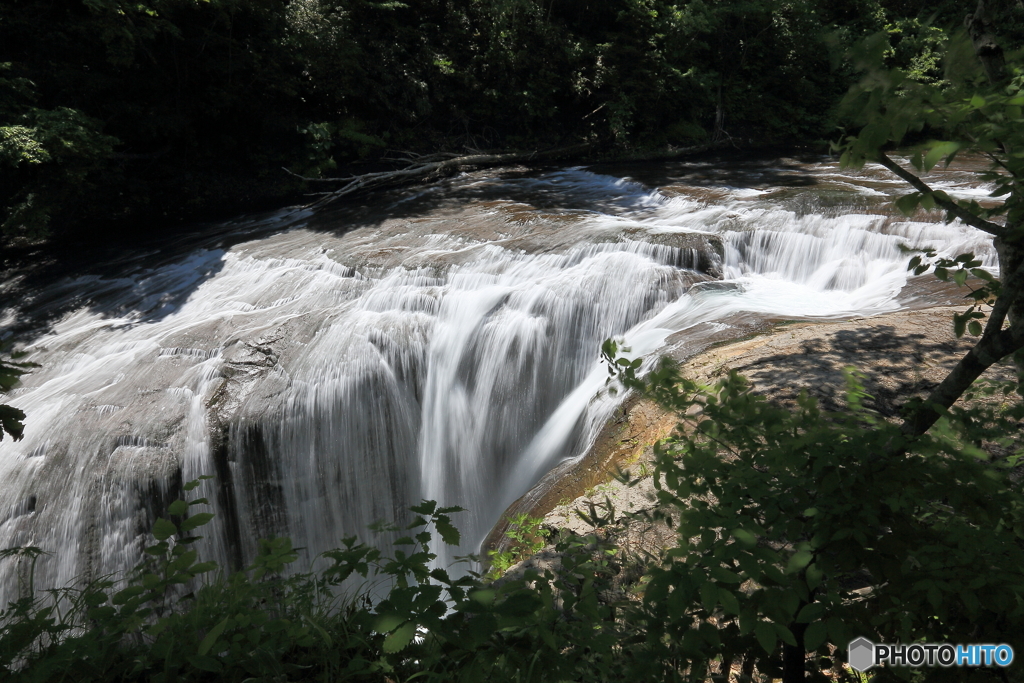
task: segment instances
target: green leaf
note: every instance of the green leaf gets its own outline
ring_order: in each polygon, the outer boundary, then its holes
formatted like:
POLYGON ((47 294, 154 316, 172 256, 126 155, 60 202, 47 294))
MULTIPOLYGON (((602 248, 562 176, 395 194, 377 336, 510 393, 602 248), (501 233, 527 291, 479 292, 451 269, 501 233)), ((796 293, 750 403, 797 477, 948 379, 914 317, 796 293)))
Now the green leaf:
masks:
POLYGON ((112 600, 112 604, 117 605, 122 605, 132 598, 144 593, 146 589, 142 586, 134 585, 133 586, 129 586, 113 595, 112 600))
POLYGON ((180 526, 182 532, 186 533, 200 526, 202 526, 208 523, 214 518, 214 514, 210 513, 198 513, 189 517, 182 522, 180 526))
POLYGON ((186 660, 196 668, 205 671, 216 673, 220 672, 223 666, 219 660, 214 657, 207 655, 189 655, 186 660))
POLYGON ((152 532, 155 538, 159 541, 163 541, 167 539, 178 532, 177 526, 167 519, 161 518, 156 520, 153 526, 152 532))
POLYGON ((726 583, 740 583, 741 581, 739 575, 718 565, 710 567, 709 572, 711 576, 718 581, 726 583))
POLYGON ((773 625, 779 638, 786 644, 796 647, 797 643, 795 637, 789 628, 781 624, 775 623, 773 625))
POLYGON ((183 491, 190 491, 196 488, 205 480, 213 479, 214 477, 207 475, 202 475, 196 479, 186 483, 183 487, 183 491))
POLYGON ((791 574, 799 571, 808 565, 813 558, 813 553, 808 550, 799 550, 790 557, 787 564, 786 573, 791 574))
POLYGON ((951 156, 957 152, 960 147, 959 143, 948 141, 934 144, 924 158, 923 163, 925 171, 930 171, 942 158, 951 156))
POLYGON ((175 515, 181 516, 186 514, 188 510, 188 502, 179 499, 172 502, 168 508, 168 514, 175 515))
POLYGON ((870 123, 863 127, 859 135, 860 140, 870 149, 876 149, 882 146, 890 139, 891 129, 889 122, 885 120, 880 120, 870 123))
POLYGON ((494 608, 495 613, 508 616, 517 617, 524 617, 532 614, 541 606, 542 602, 540 598, 535 594, 527 591, 515 592, 494 608))
POLYGON ((230 617, 225 617, 207 633, 199 645, 198 650, 198 655, 206 655, 226 628, 230 620, 230 617))
POLYGON ((373 629, 380 633, 389 633, 406 621, 403 617, 393 614, 385 614, 379 616, 374 624, 373 629))
POLYGON ((764 621, 759 621, 754 628, 755 636, 758 642, 765 651, 770 655, 775 650, 777 639, 777 634, 775 629, 772 624, 764 621))
POLYGON ((96 607, 103 604, 107 601, 107 596, 104 592, 97 591, 85 593, 84 598, 85 604, 90 607, 96 607))
POLYGON ((482 589, 480 590, 476 590, 469 593, 469 598, 474 601, 485 607, 490 606, 495 600, 497 593, 494 589, 482 589))
POLYGON ((385 653, 395 653, 405 649, 413 639, 416 633, 416 624, 410 621, 404 624, 388 635, 385 639, 382 648, 385 653))
POLYGON ((702 584, 700 591, 702 604, 705 610, 712 612, 717 604, 718 600, 718 590, 716 585, 712 581, 707 581, 702 584))
POLYGON ((740 608, 738 600, 735 594, 730 590, 720 587, 718 590, 718 598, 727 614, 740 614, 740 608))
POLYGON ((436 501, 429 500, 425 500, 418 505, 411 507, 410 510, 415 513, 421 515, 426 515, 428 516, 433 514, 437 506, 436 501))
MULTIPOLYGON (((195 562, 197 556, 197 552, 193 550, 181 554, 168 564, 167 568, 169 572, 175 572, 187 569, 195 562)), ((175 549, 181 548, 184 546, 176 546, 175 549)))
POLYGON ((756 546, 757 540, 756 535, 749 531, 744 529, 736 529, 732 531, 732 535, 742 544, 748 547, 756 546))
POLYGON ((450 521, 447 517, 439 517, 435 522, 435 526, 443 542, 448 545, 457 546, 460 542, 460 534, 458 530, 450 521))
POLYGON ((838 643, 848 642, 849 638, 849 630, 845 622, 837 616, 832 616, 827 618, 826 622, 827 628, 831 642, 838 643))
POLYGON ((953 318, 954 322, 954 332, 956 337, 959 338, 963 336, 965 332, 968 319, 967 315, 954 314, 953 318))
POLYGON ((981 336, 983 331, 982 325, 978 321, 974 320, 969 323, 968 324, 967 328, 970 334, 974 336, 981 336))
POLYGON ((799 612, 796 618, 796 623, 808 623, 816 621, 823 615, 825 610, 824 605, 819 602, 811 602, 813 603, 806 604, 799 612))
POLYGON ((905 215, 910 216, 915 212, 921 199, 921 193, 915 192, 902 196, 896 200, 895 205, 898 210, 905 215))
POLYGON ((825 643, 828 633, 825 622, 821 621, 815 621, 808 626, 804 635, 804 646, 807 651, 815 651, 825 643))

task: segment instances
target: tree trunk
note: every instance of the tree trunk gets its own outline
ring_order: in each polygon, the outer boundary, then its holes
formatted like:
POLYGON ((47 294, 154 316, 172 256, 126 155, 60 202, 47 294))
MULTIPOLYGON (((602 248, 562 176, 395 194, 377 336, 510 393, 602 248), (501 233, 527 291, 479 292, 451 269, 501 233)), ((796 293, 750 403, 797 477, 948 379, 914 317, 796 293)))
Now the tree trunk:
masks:
POLYGON ((717 91, 717 100, 714 127, 712 139, 714 142, 718 142, 727 137, 724 128, 724 120, 725 116, 723 94, 723 79, 720 75, 717 91))
POLYGON ((996 85, 1003 81, 1005 74, 1005 63, 1003 51, 996 39, 991 29, 992 23, 983 0, 979 0, 975 12, 965 18, 964 23, 966 29, 971 38, 975 53, 981 62, 990 83, 996 85))
POLYGON ((1008 241, 1001 234, 993 240, 998 253, 1002 287, 981 338, 915 412, 907 418, 900 429, 909 436, 921 436, 938 420, 943 410, 951 407, 979 376, 987 369, 1004 358, 1014 354, 1018 372, 1024 378, 1024 308, 1024 247, 1019 240, 1008 241), (1008 320, 1009 326, 1004 328, 1004 323, 1008 320))
POLYGON ((794 623, 789 626, 798 645, 783 644, 783 683, 803 683, 805 679, 805 673, 806 653, 804 647, 804 635, 808 624, 794 623))
MULTIPOLYGON (((1024 237, 1018 237, 1009 243, 1003 238, 996 238, 995 243, 999 259, 1004 296, 1010 297, 1007 314, 1009 329, 1016 330, 1017 338, 1021 337, 1024 332, 1024 237)), ((1024 350, 1019 346, 1014 356, 1019 382, 1024 386, 1024 350)), ((1021 234, 1022 230, 1018 227, 1012 230, 1007 230, 1009 234, 1021 234)))

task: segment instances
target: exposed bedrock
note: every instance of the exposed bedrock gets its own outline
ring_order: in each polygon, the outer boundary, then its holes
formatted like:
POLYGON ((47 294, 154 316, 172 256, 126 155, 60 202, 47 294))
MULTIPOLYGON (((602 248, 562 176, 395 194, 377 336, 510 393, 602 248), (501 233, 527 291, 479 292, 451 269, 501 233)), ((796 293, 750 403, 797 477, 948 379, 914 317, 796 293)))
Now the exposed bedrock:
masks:
MULTIPOLYGON (((686 376, 708 385, 734 369, 752 381, 755 390, 782 404, 794 406, 801 391, 808 391, 827 410, 841 410, 845 382, 844 369, 851 366, 863 372, 868 405, 887 417, 897 418, 900 406, 912 397, 927 395, 972 346, 972 340, 954 337, 952 315, 965 307, 939 307, 843 321, 815 323, 777 323, 743 339, 724 342, 693 355, 672 353, 686 376)), ((611 501, 617 516, 653 506, 653 488, 647 480, 634 490, 612 481, 617 469, 630 468, 635 476, 641 463, 650 464, 653 444, 671 433, 677 419, 649 402, 630 395, 603 428, 596 442, 581 460, 560 465, 510 507, 488 537, 485 549, 505 549, 506 518, 522 513, 545 518, 545 525, 582 532, 589 528, 576 511, 587 513, 591 502, 602 506, 606 495, 611 501)), ((1013 367, 1007 362, 992 368, 991 376, 1012 379, 1013 367)))
MULTIPOLYGON (((209 498, 215 521, 203 529, 202 555, 232 568, 251 560, 260 536, 287 535, 312 558, 352 534, 376 541, 366 530, 373 521, 400 520, 409 506, 424 498, 467 508, 456 520, 464 536, 460 548, 439 547, 438 565, 477 550, 508 506, 543 479, 547 488, 529 495, 556 503, 600 480, 596 473, 630 461, 667 425, 649 406, 607 395, 599 348, 614 337, 643 357, 666 353, 687 359, 715 343, 747 335, 778 319, 817 319, 872 315, 934 299, 932 292, 907 287, 906 258, 899 245, 975 252, 989 265, 988 244, 961 226, 905 220, 871 208, 890 199, 885 182, 846 175, 826 161, 793 170, 843 192, 845 210, 815 214, 816 194, 799 213, 771 185, 779 174, 757 175, 751 188, 732 177, 719 184, 711 167, 679 166, 680 177, 651 185, 574 168, 469 175, 430 188, 390 194, 377 206, 338 208, 319 214, 293 211, 211 230, 190 251, 179 244, 165 254, 133 255, 99 274, 87 273, 25 291, 3 310, 19 337, 29 359, 40 364, 6 400, 28 413, 24 440, 0 442, 0 547, 36 545, 51 553, 38 561, 36 586, 59 586, 79 576, 111 575, 135 565, 149 539, 147 530, 189 479, 214 474, 195 494, 209 498)), ((18 590, 16 563, 0 561, 0 604, 18 590)), ((20 290, 13 280, 0 285, 7 299, 20 290)), ((813 181, 786 192, 815 192, 813 181)))

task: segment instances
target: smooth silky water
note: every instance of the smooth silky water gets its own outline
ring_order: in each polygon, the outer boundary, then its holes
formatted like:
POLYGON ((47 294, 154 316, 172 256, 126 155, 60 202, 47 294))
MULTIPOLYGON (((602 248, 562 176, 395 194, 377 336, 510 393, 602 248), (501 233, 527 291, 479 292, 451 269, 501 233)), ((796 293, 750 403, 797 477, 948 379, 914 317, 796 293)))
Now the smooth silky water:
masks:
MULTIPOLYGON (((382 520, 401 520, 407 507, 424 498, 467 508, 455 518, 464 536, 460 548, 440 548, 440 564, 475 551, 507 506, 561 461, 582 456, 620 399, 604 391, 607 372, 598 359, 601 341, 612 336, 650 360, 671 346, 691 354, 715 340, 742 335, 752 320, 837 318, 869 315, 937 302, 935 296, 909 286, 902 244, 954 254, 971 250, 994 267, 991 243, 972 229, 926 216, 911 222, 886 208, 903 186, 880 170, 841 172, 832 161, 777 160, 470 173, 441 185, 372 197, 371 204, 313 213, 298 209, 229 223, 135 256, 25 292, 24 280, 5 282, 7 333, 38 367, 5 400, 28 413, 24 440, 0 442, 0 548, 33 545, 48 551, 35 568, 37 588, 114 574, 137 564, 150 525, 186 481, 207 473, 217 478, 199 490, 210 499, 216 520, 204 529, 202 556, 236 568, 253 557, 259 537, 287 535, 305 553, 304 567, 320 552, 382 520)), ((966 177, 947 172, 935 184, 957 196, 985 197, 966 177)), ((0 560, 0 605, 17 596, 17 563, 0 560)))

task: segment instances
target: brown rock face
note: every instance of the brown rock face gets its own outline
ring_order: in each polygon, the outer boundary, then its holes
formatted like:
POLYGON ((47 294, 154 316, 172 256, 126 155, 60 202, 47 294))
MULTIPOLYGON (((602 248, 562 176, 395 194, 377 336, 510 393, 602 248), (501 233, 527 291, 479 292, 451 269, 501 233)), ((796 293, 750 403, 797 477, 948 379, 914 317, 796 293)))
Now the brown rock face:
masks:
POLYGON ((650 401, 631 395, 602 429, 595 443, 582 459, 566 463, 549 472, 536 486, 510 506, 484 542, 482 552, 494 549, 503 550, 507 542, 504 533, 508 525, 507 519, 524 512, 536 517, 545 515, 561 503, 575 499, 597 486, 606 482, 619 470, 641 459, 656 441, 667 436, 675 425, 674 416, 665 412, 650 401))
MULTIPOLYGON (((971 340, 955 338, 951 316, 964 307, 941 307, 832 322, 776 323, 768 332, 717 346, 687 358, 681 349, 676 358, 690 378, 709 384, 733 369, 752 381, 755 390, 782 404, 793 403, 802 390, 817 398, 825 410, 840 410, 845 387, 844 370, 851 365, 864 373, 863 383, 871 399, 866 403, 887 417, 898 417, 900 407, 913 396, 921 396, 936 386, 972 344, 971 340)), ((508 509, 505 517, 524 512, 545 519, 546 526, 579 532, 587 530, 576 511, 587 512, 592 503, 600 508, 608 497, 616 509, 612 514, 618 520, 624 512, 653 507, 650 477, 633 491, 612 480, 615 470, 649 457, 654 443, 671 433, 676 419, 647 401, 630 396, 604 428, 594 445, 583 459, 558 467, 508 509)), ((490 534, 483 549, 503 549, 504 519, 490 534)), ((995 377, 1011 379, 1014 368, 1006 363, 993 368, 995 377)), ((624 530, 624 538, 648 538, 651 529, 624 530)))

